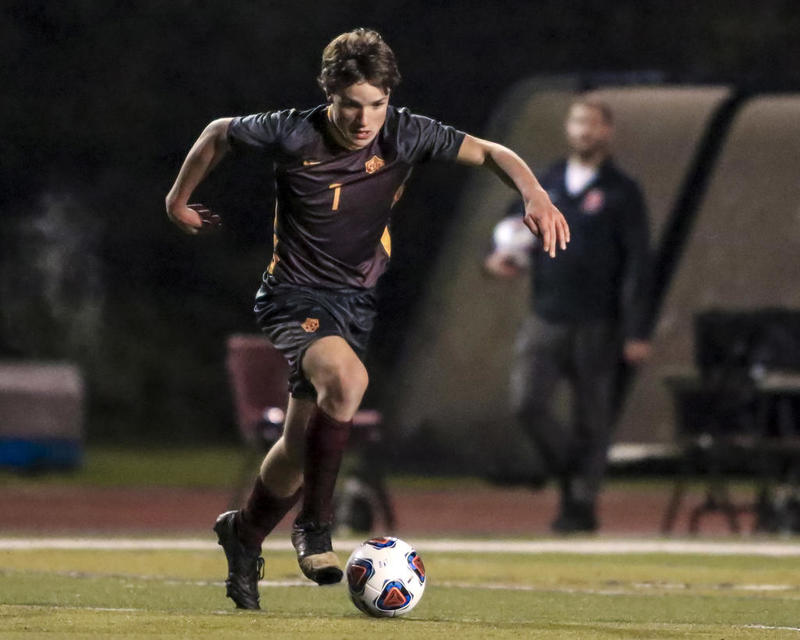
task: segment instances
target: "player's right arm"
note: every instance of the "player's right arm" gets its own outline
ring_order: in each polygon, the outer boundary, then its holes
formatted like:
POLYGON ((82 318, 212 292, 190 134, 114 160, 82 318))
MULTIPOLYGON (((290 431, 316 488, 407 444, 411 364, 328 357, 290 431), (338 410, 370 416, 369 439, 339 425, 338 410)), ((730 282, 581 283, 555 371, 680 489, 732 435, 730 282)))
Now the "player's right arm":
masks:
POLYGON ((166 197, 166 210, 168 218, 185 233, 196 234, 204 224, 201 212, 208 210, 197 205, 189 206, 188 202, 194 190, 228 152, 230 148, 227 136, 228 129, 232 118, 222 118, 213 121, 205 128, 188 153, 173 185, 166 197))

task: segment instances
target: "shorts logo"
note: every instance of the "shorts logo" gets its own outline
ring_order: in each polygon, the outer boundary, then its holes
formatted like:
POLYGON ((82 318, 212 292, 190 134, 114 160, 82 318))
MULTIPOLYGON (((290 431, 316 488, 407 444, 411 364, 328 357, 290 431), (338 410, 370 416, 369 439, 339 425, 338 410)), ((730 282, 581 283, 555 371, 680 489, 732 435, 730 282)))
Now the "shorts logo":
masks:
POLYGON ((602 209, 605 202, 605 196, 602 190, 596 188, 590 190, 585 196, 582 202, 581 207, 582 211, 587 214, 596 214, 602 209))
POLYGON ((300 325, 305 332, 310 333, 316 332, 319 328, 319 320, 315 318, 306 318, 306 320, 300 325))
POLYGON ((374 173, 380 169, 385 165, 385 161, 381 158, 374 154, 369 160, 365 162, 365 169, 368 174, 374 173))

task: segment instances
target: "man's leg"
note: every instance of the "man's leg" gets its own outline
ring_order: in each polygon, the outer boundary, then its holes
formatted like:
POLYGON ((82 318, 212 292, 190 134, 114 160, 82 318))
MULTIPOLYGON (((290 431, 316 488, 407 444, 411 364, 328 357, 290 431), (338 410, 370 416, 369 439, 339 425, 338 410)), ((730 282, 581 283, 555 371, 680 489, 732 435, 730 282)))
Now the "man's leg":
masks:
POLYGON ((517 337, 510 381, 510 401, 512 410, 524 432, 528 435, 546 466, 546 475, 561 476, 565 471, 568 442, 568 434, 564 424, 557 420, 552 411, 552 401, 556 387, 564 372, 569 332, 565 327, 549 323, 533 315, 527 318, 517 337))
POLYGON ((342 572, 337 558, 333 552, 330 537, 332 514, 332 500, 336 481, 354 416, 360 404, 368 383, 368 375, 360 359, 344 339, 338 336, 327 336, 316 341, 307 350, 302 360, 303 373, 317 391, 317 405, 308 422, 305 439, 303 504, 294 526, 292 537, 302 571, 309 578, 320 584, 336 583, 341 580, 342 572))
POLYGON ((238 608, 251 609, 260 609, 257 583, 263 569, 263 560, 260 556, 262 541, 281 520, 297 501, 302 483, 304 441, 306 425, 314 407, 314 401, 290 398, 282 435, 266 455, 245 507, 238 511, 230 511, 220 515, 214 528, 228 560, 227 596, 234 600, 238 608))
POLYGON ((597 528, 596 503, 606 466, 608 448, 613 425, 615 382, 618 369, 619 349, 616 325, 611 321, 601 321, 578 328, 576 335, 573 355, 575 364, 574 379, 576 414, 573 435, 569 450, 570 473, 564 489, 570 504, 570 516, 565 523, 564 531, 592 531, 597 528))

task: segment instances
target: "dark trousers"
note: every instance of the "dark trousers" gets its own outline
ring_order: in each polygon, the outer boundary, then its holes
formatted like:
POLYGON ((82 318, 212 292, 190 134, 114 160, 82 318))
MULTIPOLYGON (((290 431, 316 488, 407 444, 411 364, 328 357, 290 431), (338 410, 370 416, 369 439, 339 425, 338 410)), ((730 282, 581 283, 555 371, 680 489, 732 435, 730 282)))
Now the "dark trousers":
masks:
POLYGON ((551 474, 562 481, 562 499, 594 504, 605 470, 614 414, 615 389, 620 349, 617 322, 607 319, 577 324, 553 323, 531 314, 526 320, 518 334, 511 377, 511 398, 512 408, 522 427, 538 449, 551 474), (572 394, 572 419, 568 424, 556 418, 553 405, 556 388, 561 380, 568 381, 572 394))

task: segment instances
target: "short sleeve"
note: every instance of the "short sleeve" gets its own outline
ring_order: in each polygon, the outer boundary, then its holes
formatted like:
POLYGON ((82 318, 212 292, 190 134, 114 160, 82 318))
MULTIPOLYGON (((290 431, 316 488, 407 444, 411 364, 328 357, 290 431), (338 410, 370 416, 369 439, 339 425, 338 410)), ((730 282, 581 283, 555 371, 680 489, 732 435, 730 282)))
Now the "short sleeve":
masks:
POLYGON ((262 113, 236 117, 230 123, 227 134, 232 148, 237 149, 261 150, 269 153, 277 151, 280 147, 281 142, 286 133, 287 125, 291 116, 291 111, 272 111, 262 113))
POLYGON ((430 161, 454 161, 466 134, 452 127, 427 117, 413 114, 401 108, 398 112, 398 147, 405 160, 411 164, 418 164, 430 161))

